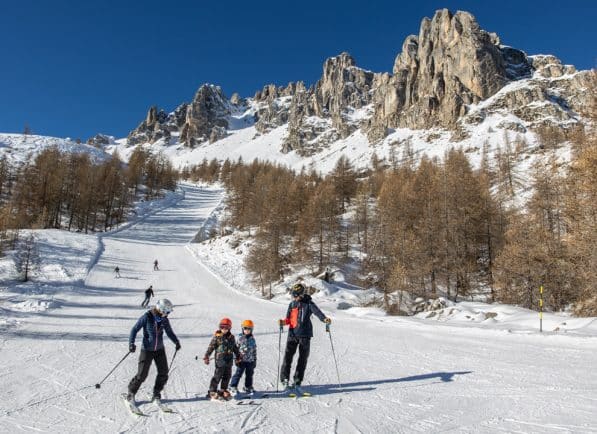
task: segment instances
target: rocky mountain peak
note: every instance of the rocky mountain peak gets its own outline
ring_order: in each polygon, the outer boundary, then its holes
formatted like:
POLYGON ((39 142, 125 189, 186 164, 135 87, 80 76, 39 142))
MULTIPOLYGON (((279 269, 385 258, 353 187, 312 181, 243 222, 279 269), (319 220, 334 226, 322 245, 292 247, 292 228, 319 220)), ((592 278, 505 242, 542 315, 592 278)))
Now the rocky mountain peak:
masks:
POLYGON ((370 139, 377 140, 385 135, 385 129, 395 127, 425 128, 433 126, 453 128, 459 118, 465 114, 468 106, 492 96, 509 81, 531 76, 532 66, 523 52, 509 47, 502 47, 497 35, 483 31, 471 13, 459 11, 453 14, 447 9, 437 10, 432 19, 422 19, 418 36, 411 35, 406 38, 394 63, 393 76, 377 89, 375 114, 371 122, 370 139))
POLYGON ((371 103, 376 74, 357 67, 356 62, 350 54, 344 52, 339 55, 329 58, 324 62, 322 76, 313 88, 306 89, 303 83, 297 84, 292 100, 289 115, 289 126, 288 133, 282 148, 284 152, 294 150, 305 155, 314 152, 320 147, 340 138, 346 137, 360 127, 359 123, 354 121, 351 117, 355 110, 359 109, 371 103), (307 117, 314 116, 321 118, 319 122, 307 117), (308 148, 306 142, 311 142, 308 148))
POLYGON ((342 70, 348 68, 352 66, 356 66, 356 62, 352 56, 347 52, 343 52, 338 55, 327 59, 326 59, 323 66, 324 77, 330 73, 334 71, 342 70))
POLYGON ((206 140, 213 142, 225 136, 228 125, 228 117, 230 114, 230 106, 226 97, 223 93, 220 87, 212 84, 203 84, 197 92, 193 100, 189 105, 186 112, 186 118, 181 130, 180 137, 180 142, 188 146, 193 147, 206 140))
POLYGON ((145 119, 138 127, 129 134, 127 141, 129 145, 134 145, 148 142, 152 143, 161 139, 169 140, 170 136, 170 131, 173 129, 171 124, 176 124, 175 118, 170 118, 162 109, 158 110, 158 106, 152 106, 149 109, 145 119))

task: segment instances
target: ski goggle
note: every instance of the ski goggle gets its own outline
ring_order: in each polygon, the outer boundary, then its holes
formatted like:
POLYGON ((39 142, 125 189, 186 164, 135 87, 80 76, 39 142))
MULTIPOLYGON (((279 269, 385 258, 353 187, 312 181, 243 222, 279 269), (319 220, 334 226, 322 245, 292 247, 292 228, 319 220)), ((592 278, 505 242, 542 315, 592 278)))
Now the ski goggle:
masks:
POLYGON ((219 325, 220 329, 230 329, 231 327, 227 324, 221 324, 219 325))
POLYGON ((253 328, 251 327, 243 327, 243 330, 253 330, 253 328))

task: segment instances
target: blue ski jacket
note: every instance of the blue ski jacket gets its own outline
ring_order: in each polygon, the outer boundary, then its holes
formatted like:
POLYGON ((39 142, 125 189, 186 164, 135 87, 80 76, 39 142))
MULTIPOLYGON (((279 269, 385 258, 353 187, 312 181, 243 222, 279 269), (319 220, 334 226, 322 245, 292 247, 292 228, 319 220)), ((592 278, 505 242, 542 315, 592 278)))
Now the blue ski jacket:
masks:
POLYGON ((143 328, 143 339, 142 348, 146 351, 156 351, 164 349, 163 332, 165 331, 168 336, 176 345, 179 341, 171 327, 167 317, 161 317, 157 318, 160 314, 154 313, 153 309, 148 311, 143 315, 141 316, 130 332, 129 344, 134 344, 138 332, 143 328))
POLYGON ((314 314, 322 321, 324 321, 326 317, 317 306, 312 301, 310 295, 304 295, 300 301, 293 301, 289 304, 285 320, 285 324, 289 325, 289 336, 302 337, 313 337, 313 327, 311 321, 311 315, 314 314))
POLYGON ((243 333, 238 334, 238 344, 240 356, 242 362, 256 362, 257 358, 257 347, 255 339, 253 335, 246 335, 243 333))

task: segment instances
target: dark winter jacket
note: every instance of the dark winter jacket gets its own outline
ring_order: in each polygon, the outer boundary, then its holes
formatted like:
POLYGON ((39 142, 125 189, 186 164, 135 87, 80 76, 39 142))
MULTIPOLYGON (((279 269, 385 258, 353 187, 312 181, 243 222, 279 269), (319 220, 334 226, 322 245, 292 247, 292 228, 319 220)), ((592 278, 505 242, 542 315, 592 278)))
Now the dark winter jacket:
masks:
POLYGON ((244 362, 256 362, 257 358, 257 348, 255 339, 252 334, 246 335, 243 333, 239 334, 238 343, 241 361, 244 362))
POLYGON ((216 367, 220 367, 228 365, 231 365, 234 359, 233 354, 238 358, 241 356, 233 334, 229 332, 225 334, 220 330, 217 330, 214 335, 204 356, 208 359, 215 350, 215 355, 214 353, 216 367))
POLYGON ((171 327, 167 317, 162 317, 152 309, 148 311, 142 316, 139 319, 132 329, 129 338, 129 344, 134 344, 138 332, 143 328, 143 341, 142 348, 146 351, 155 351, 164 349, 163 332, 165 331, 169 338, 176 344, 180 342, 171 327))
POLYGON ((145 294, 147 297, 154 296, 154 292, 153 292, 152 288, 149 288, 145 290, 145 294))
POLYGON ((323 322, 326 317, 316 305, 312 301, 310 295, 304 295, 300 301, 293 301, 289 304, 285 320, 286 324, 289 325, 289 336, 304 337, 313 337, 313 329, 311 321, 311 315, 314 314, 323 322))

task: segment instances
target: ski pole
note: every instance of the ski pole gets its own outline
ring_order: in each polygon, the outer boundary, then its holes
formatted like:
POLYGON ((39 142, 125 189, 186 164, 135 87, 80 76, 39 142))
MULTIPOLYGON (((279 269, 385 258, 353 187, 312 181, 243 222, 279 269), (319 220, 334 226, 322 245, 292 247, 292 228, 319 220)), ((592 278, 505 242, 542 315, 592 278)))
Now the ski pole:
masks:
POLYGON ((342 389, 339 373, 338 366, 335 354, 332 337, 331 335, 330 324, 326 322, 326 331, 329 335, 331 346, 333 356, 335 364, 336 372, 337 372, 338 384, 339 388, 342 389))
POLYGON ((97 389, 101 388, 101 385, 114 371, 131 353, 130 351, 126 353, 126 354, 112 369, 99 383, 95 384, 95 388, 97 389))
POLYGON ((277 369, 276 388, 276 392, 279 392, 279 384, 280 368, 280 364, 281 344, 281 339, 283 327, 280 323, 279 326, 279 335, 278 354, 278 365, 277 369))
POLYGON ((168 374, 169 374, 172 368, 172 364, 173 364, 175 358, 178 351, 179 350, 175 350, 175 351, 171 360, 169 367, 168 374))

